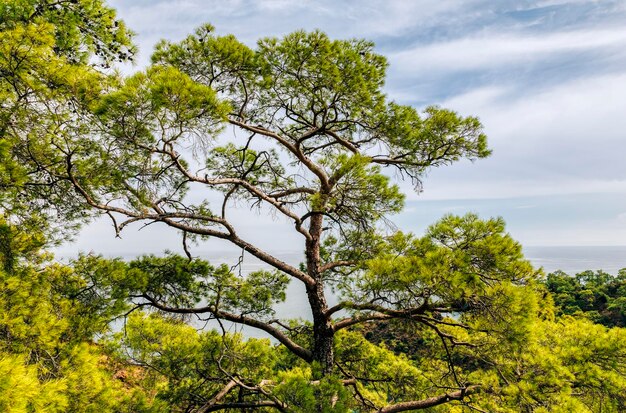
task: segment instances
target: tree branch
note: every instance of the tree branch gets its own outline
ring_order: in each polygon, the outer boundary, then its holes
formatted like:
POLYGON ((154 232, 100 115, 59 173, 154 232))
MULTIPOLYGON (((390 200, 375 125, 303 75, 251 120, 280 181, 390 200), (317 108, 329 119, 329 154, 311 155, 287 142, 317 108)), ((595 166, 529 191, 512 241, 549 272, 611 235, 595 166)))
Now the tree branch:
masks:
POLYGON ((234 380, 230 380, 223 389, 219 391, 219 392, 197 411, 197 413, 204 413, 212 410, 208 410, 213 407, 227 395, 233 388, 237 386, 237 382, 234 380))
POLYGON ((148 295, 142 294, 141 297, 149 301, 150 305, 162 311, 177 314, 193 314, 210 313, 218 318, 256 328, 265 331, 286 347, 297 356, 308 362, 312 361, 312 353, 308 350, 294 342, 280 330, 266 323, 243 315, 239 315, 217 309, 213 306, 208 306, 196 308, 178 308, 166 306, 158 302, 148 295))
POLYGON ((256 246, 242 239, 236 235, 233 228, 227 221, 220 218, 188 213, 165 213, 156 204, 152 203, 151 207, 158 213, 139 213, 127 209, 100 203, 94 200, 84 188, 80 184, 72 172, 71 154, 66 157, 67 167, 67 171, 69 179, 78 193, 83 197, 90 206, 103 211, 114 212, 133 218, 133 220, 152 220, 156 222, 163 222, 170 226, 193 234, 210 236, 228 241, 247 251, 264 262, 281 271, 299 280, 308 285, 314 285, 316 281, 304 272, 267 253, 256 246), (227 233, 208 228, 198 228, 175 219, 192 219, 211 222, 223 225, 228 231, 227 233))
POLYGON ((282 203, 277 200, 276 197, 269 195, 254 185, 244 179, 238 178, 211 178, 198 176, 190 172, 181 164, 178 154, 172 150, 164 149, 158 149, 155 151, 169 156, 172 160, 179 171, 188 179, 193 182, 200 183, 207 185, 230 185, 228 184, 238 185, 246 189, 249 193, 271 205, 280 212, 294 221, 296 226, 297 231, 304 235, 309 240, 310 234, 302 225, 300 217, 296 214, 284 207, 282 203))
POLYGON ((235 119, 228 119, 228 122, 245 130, 269 137, 275 140, 286 149, 290 152, 304 165, 319 178, 323 188, 330 189, 329 178, 327 174, 320 166, 316 164, 303 154, 301 150, 295 145, 289 142, 288 140, 276 133, 259 126, 253 126, 237 120, 235 119))
POLYGON ((333 327, 334 331, 336 331, 358 324, 369 321, 375 321, 388 320, 400 317, 395 317, 391 315, 379 313, 370 313, 364 315, 343 319, 336 323, 333 327))
POLYGON ((240 402, 224 403, 211 406, 208 407, 203 410, 199 410, 198 412, 205 413, 222 410, 231 409, 235 409, 239 410, 246 409, 258 409, 266 407, 272 407, 277 409, 280 411, 284 411, 284 408, 278 402, 272 401, 259 401, 257 402, 240 402))
POLYGON ((323 272, 328 271, 338 267, 355 265, 358 263, 355 261, 350 261, 344 260, 346 261, 337 261, 328 263, 324 265, 320 268, 320 272, 323 272))
POLYGON ((457 401, 461 400, 467 396, 478 392, 480 389, 480 385, 471 385, 454 392, 432 397, 417 401, 402 402, 384 407, 378 410, 378 413, 393 413, 406 411, 426 409, 450 402, 451 401, 457 401))
POLYGON ((336 312, 346 309, 368 311, 373 311, 392 316, 396 318, 405 318, 426 312, 426 311, 432 309, 428 306, 428 302, 426 299, 420 306, 401 310, 395 310, 376 304, 370 302, 370 303, 359 304, 347 301, 341 302, 327 310, 326 314, 331 315, 336 312))
POLYGON ((227 240, 250 253, 262 261, 283 272, 301 281, 307 285, 314 285, 316 281, 304 272, 292 266, 260 249, 254 245, 240 238, 235 234, 230 234, 218 233, 209 229, 199 228, 177 221, 166 218, 159 219, 174 228, 184 230, 199 235, 208 235, 227 240))

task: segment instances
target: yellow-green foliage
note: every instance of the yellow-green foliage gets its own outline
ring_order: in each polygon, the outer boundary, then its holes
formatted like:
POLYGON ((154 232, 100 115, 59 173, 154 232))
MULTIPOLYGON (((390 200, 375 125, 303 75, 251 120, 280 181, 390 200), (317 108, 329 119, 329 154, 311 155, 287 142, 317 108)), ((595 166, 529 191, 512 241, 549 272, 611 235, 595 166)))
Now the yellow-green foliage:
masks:
POLYGON ((120 412, 135 405, 138 411, 148 411, 150 402, 136 405, 132 398, 141 398, 141 390, 135 395, 131 394, 138 389, 126 390, 114 377, 114 371, 107 367, 106 358, 100 346, 93 343, 93 334, 106 331, 106 323, 94 317, 95 324, 89 328, 73 328, 81 323, 82 304, 65 295, 64 285, 80 283, 78 277, 70 267, 46 262, 46 255, 38 252, 43 240, 41 234, 34 228, 23 232, 0 218, 0 244, 4 247, 0 253, 0 262, 3 268, 0 272, 0 410, 10 412, 44 412, 48 413, 85 412, 120 412))
POLYGON ((524 342, 504 352, 485 354, 486 359, 493 357, 491 361, 498 370, 474 372, 471 377, 475 380, 486 384, 486 391, 478 397, 477 405, 484 406, 488 411, 501 412, 533 411, 538 412, 622 412, 626 406, 624 391, 626 384, 626 330, 617 328, 609 330, 586 320, 566 317, 556 321, 534 320, 529 338, 524 342))
MULTIPOLYGON (((128 60, 135 51, 130 42, 130 33, 123 23, 115 18, 115 12, 99 0, 81 0, 58 3, 35 0, 0 0, 0 123, 0 183, 4 186, 0 198, 3 208, 27 216, 35 212, 24 194, 39 196, 45 193, 52 199, 63 200, 55 210, 68 218, 76 218, 80 215, 64 190, 57 192, 45 187, 23 187, 28 171, 32 171, 25 158, 37 159, 39 172, 44 167, 62 162, 64 155, 57 150, 88 130, 88 122, 78 120, 81 106, 90 103, 111 80, 98 69, 116 60, 128 60)), ((66 230, 73 228, 75 223, 66 222, 62 227, 66 230)), ((36 178, 46 182, 44 175, 38 174, 36 178)))
MULTIPOLYGON (((213 410, 207 403, 263 403, 289 412, 364 413, 395 403, 440 400, 431 412, 626 412, 626 337, 623 329, 607 329, 585 320, 556 316, 552 301, 538 281, 540 275, 523 256, 521 246, 506 233, 502 218, 482 220, 475 215, 446 216, 420 236, 380 230, 389 215, 401 211, 405 199, 386 168, 408 177, 417 188, 429 168, 490 155, 479 119, 432 106, 420 111, 388 101, 383 90, 387 63, 366 40, 333 40, 319 30, 263 39, 252 49, 231 36, 216 36, 207 24, 179 43, 160 42, 150 67, 129 77, 103 70, 116 60, 128 61, 134 52, 129 32, 101 0, 44 1, 34 0, 0 0, 0 209, 22 228, 0 219, 0 410, 10 412, 184 412, 213 410), (141 257, 129 262, 83 254, 68 265, 51 263, 40 249, 56 227, 68 232, 95 209, 115 217, 165 223, 192 237, 210 236, 229 241, 275 268, 243 275, 224 265, 213 267, 203 260, 172 255, 141 257), (289 220, 304 238, 308 263, 299 267, 288 265, 244 240, 226 212, 234 200, 265 206, 289 220), (274 306, 285 299, 290 278, 305 282, 314 323, 274 319, 274 306), (262 328, 282 344, 229 332, 223 321, 198 331, 216 317, 262 328), (223 211, 212 213, 207 198, 196 203, 186 194, 191 184, 224 193, 223 211), (226 124, 238 129, 237 144, 217 144, 226 124), (326 305, 325 289, 333 288, 342 303, 332 310, 326 305), (46 227, 31 219, 36 210, 54 215, 46 227), (109 331, 111 319, 123 321, 116 335, 109 331)), ((617 300, 606 309, 619 316, 623 300, 617 300)), ((594 294, 585 287, 578 299, 589 302, 594 294)))

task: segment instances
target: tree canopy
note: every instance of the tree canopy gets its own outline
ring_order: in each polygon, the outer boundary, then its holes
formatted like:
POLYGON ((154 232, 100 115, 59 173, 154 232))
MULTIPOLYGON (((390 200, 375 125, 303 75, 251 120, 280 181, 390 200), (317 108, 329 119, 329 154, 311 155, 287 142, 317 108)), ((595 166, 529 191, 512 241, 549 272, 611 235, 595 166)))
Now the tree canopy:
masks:
POLYGON ((611 327, 626 327, 626 269, 622 269, 614 276, 601 270, 594 271, 588 270, 577 274, 573 276, 561 271, 548 274, 545 281, 546 287, 552 294, 559 313, 570 315, 585 315, 596 323, 611 327))
MULTIPOLYGON (((0 360, 18 368, 37 394, 65 379, 56 412, 73 404, 106 406, 110 411, 208 412, 222 410, 308 412, 492 411, 496 412, 621 411, 625 408, 625 332, 569 317, 555 318, 552 298, 500 219, 483 220, 473 214, 443 217, 421 236, 398 231, 389 219, 403 208, 404 195, 397 182, 408 179, 419 192, 425 174, 432 168, 490 155, 480 120, 432 105, 421 110, 389 100, 383 90, 388 62, 365 40, 333 40, 319 30, 263 39, 252 49, 230 35, 220 36, 207 24, 179 43, 159 42, 149 67, 128 77, 106 69, 115 60, 132 59, 130 32, 100 0, 0 2, 2 106, 0 144, 3 214, 25 225, 39 209, 52 230, 40 229, 48 240, 98 214, 109 218, 118 235, 132 223, 163 224, 181 235, 185 255, 142 256, 129 262, 85 254, 66 266, 43 265, 36 259, 20 268, 38 274, 13 277, 21 250, 10 242, 3 244, 5 314, 28 314, 3 321, 12 356, 0 360), (299 238, 303 256, 301 265, 290 264, 245 237, 231 212, 237 208, 274 216, 288 224, 299 238), (266 269, 244 274, 227 265, 213 265, 194 256, 193 243, 210 238, 221 240, 266 263, 266 269), (278 319, 273 308, 286 299, 289 282, 302 284, 310 320, 278 319), (252 339, 220 329, 198 331, 193 320, 230 322, 261 330, 270 339, 252 339), (418 340, 403 352, 372 332, 389 325, 418 340), (97 395, 73 393, 72 377, 87 377, 97 395), (96 372, 82 372, 100 353, 110 363, 96 372), (48 356, 26 360, 22 340, 48 356), (48 379, 46 358, 67 367, 48 379), (109 320, 124 319, 122 331, 109 330, 109 320), (45 296, 27 310, 20 307, 39 294, 45 296), (122 389, 111 374, 130 383, 122 389), (142 402, 128 405, 128 394, 142 402), (331 289, 338 303, 328 304, 331 289), (90 356, 74 356, 77 347, 90 356), (48 342, 60 350, 50 353, 48 342)), ((0 388, 0 400, 18 400, 7 391, 13 384, 0 388)), ((3 233, 15 232, 8 222, 3 233)))
POLYGON ((105 412, 109 413, 157 411, 158 403, 152 401, 151 389, 137 386, 128 387, 114 377, 120 372, 132 371, 132 367, 117 365, 114 360, 95 339, 109 330, 109 321, 125 307, 119 302, 99 307, 105 311, 97 311, 97 300, 76 299, 88 295, 87 280, 80 266, 72 267, 52 262, 51 255, 42 250, 46 240, 42 232, 33 227, 19 229, 0 218, 0 333, 0 411, 13 413, 34 412, 105 412))
POLYGON ((78 125, 85 112, 85 104, 98 96, 101 86, 109 81, 105 70, 115 61, 130 60, 135 52, 130 42, 130 33, 121 20, 116 19, 115 12, 100 0, 54 1, 24 0, 0 0, 0 189, 0 201, 4 211, 10 211, 13 217, 32 215, 32 211, 43 211, 53 218, 50 223, 60 220, 64 223, 57 229, 71 229, 79 215, 78 208, 67 195, 72 188, 59 177, 50 175, 45 170, 52 166, 59 167, 65 162, 59 151, 75 137, 88 131, 78 125))

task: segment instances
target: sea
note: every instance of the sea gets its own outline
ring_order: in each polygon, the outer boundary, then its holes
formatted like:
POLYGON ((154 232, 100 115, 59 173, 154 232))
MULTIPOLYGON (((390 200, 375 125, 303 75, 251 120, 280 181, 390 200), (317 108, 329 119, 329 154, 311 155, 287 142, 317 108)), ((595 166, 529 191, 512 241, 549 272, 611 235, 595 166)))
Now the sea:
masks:
POLYGON ((569 274, 573 274, 587 270, 602 270, 611 274, 616 274, 619 269, 626 268, 626 246, 532 246, 528 247, 524 247, 524 255, 534 266, 543 268, 546 273, 561 270, 569 274))

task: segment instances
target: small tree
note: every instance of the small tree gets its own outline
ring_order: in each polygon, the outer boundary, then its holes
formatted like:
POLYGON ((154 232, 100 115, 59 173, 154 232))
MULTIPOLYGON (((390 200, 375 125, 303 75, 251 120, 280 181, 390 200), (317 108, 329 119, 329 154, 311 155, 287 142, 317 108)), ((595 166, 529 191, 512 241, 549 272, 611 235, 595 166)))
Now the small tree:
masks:
POLYGON ((541 309, 534 286, 535 273, 499 219, 480 221, 476 216, 446 217, 420 238, 393 230, 387 217, 402 210, 404 196, 389 176, 411 180, 417 190, 428 169, 490 154, 478 119, 430 106, 424 112, 388 101, 383 92, 386 60, 374 52, 372 43, 363 40, 333 41, 321 32, 297 32, 280 39, 263 39, 254 50, 230 36, 217 37, 208 24, 180 43, 159 43, 150 68, 131 77, 84 84, 75 98, 76 112, 44 118, 38 126, 14 131, 10 158, 33 170, 18 194, 26 198, 71 206, 70 211, 93 211, 110 216, 117 234, 131 222, 163 223, 181 232, 188 261, 177 257, 146 257, 113 274, 100 270, 88 276, 93 290, 114 300, 127 299, 134 308, 150 308, 173 315, 190 314, 238 323, 265 331, 281 345, 276 348, 231 336, 209 333, 197 339, 188 327, 135 317, 126 344, 136 360, 165 374, 170 371, 181 385, 171 398, 185 401, 187 410, 206 412, 230 408, 293 411, 369 411, 392 412, 423 409, 453 402, 466 403, 477 391, 493 387, 503 354, 523 348, 541 309), (305 261, 299 266, 291 265, 243 238, 228 214, 236 202, 269 211, 291 223, 301 238, 305 261), (215 268, 192 258, 187 242, 209 237, 231 243, 264 262, 271 269, 238 276, 225 266, 215 268), (422 336, 419 363, 364 341, 360 326, 383 321, 410 323, 412 333, 422 336), (284 300, 289 281, 303 283, 312 321, 276 320, 272 307, 284 300), (190 202, 189 191, 219 193, 220 203, 190 202), (29 150, 33 130, 45 131, 40 151, 29 150), (329 307, 326 295, 330 287, 337 293, 340 303, 329 307), (231 126, 236 134, 223 144, 225 126, 231 126), (53 192, 37 191, 42 185, 53 192), (272 368, 259 368, 260 361, 272 368))

